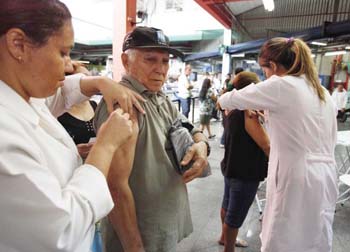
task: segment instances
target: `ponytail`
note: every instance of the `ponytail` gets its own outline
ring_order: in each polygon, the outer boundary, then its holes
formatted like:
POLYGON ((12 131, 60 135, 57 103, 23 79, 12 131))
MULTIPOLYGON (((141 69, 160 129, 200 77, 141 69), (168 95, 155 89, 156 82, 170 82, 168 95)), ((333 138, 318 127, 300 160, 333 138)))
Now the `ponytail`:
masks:
POLYGON ((321 85, 318 76, 316 68, 311 56, 311 52, 309 48, 306 43, 299 39, 289 38, 290 39, 282 38, 273 38, 265 43, 262 48, 259 57, 267 61, 272 61, 283 66, 287 71, 285 75, 300 76, 304 73, 308 82, 307 82, 314 90, 318 96, 321 101, 325 101, 325 90, 321 85))

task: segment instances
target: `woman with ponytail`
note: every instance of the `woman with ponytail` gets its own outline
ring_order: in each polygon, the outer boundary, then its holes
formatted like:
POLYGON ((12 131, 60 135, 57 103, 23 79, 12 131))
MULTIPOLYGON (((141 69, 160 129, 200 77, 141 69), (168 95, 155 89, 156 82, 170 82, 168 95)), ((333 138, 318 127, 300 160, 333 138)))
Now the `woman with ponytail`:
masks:
POLYGON ((259 57, 259 63, 265 73, 267 79, 257 85, 250 85, 242 89, 229 92, 220 97, 219 104, 224 109, 238 109, 267 110, 269 118, 270 151, 267 184, 267 200, 264 214, 261 237, 262 245, 261 252, 332 252, 332 226, 336 201, 338 193, 336 167, 334 152, 336 141, 337 126, 336 121, 336 109, 329 94, 320 84, 315 66, 309 48, 302 40, 291 38, 273 38, 263 44, 259 57))

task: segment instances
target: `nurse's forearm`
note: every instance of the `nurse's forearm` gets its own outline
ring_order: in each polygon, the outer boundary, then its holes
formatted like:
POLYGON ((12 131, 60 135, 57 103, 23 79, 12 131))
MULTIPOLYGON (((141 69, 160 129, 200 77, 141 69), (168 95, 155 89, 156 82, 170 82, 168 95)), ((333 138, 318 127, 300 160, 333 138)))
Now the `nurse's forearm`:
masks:
POLYGON ((80 80, 80 85, 81 93, 85 95, 86 96, 91 97, 91 96, 99 93, 101 89, 100 85, 105 85, 103 84, 109 80, 106 80, 107 77, 95 76, 83 76, 80 80))
POLYGON ((232 102, 233 97, 233 92, 236 92, 234 91, 230 91, 232 92, 227 92, 220 96, 217 102, 218 102, 221 109, 227 109, 229 110, 236 109, 236 108, 232 102))

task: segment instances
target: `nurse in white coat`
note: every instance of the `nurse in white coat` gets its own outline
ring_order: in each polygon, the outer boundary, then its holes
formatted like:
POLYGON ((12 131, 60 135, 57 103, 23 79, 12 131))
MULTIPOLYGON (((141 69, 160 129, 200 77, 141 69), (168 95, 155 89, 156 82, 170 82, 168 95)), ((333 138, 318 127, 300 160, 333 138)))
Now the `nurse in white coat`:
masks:
POLYGON ((114 205, 106 181, 111 161, 115 151, 124 143, 129 144, 128 139, 133 133, 128 114, 123 114, 121 110, 113 112, 98 134, 96 142, 83 165, 74 143, 67 133, 54 117, 62 113, 75 103, 80 102, 97 92, 105 94, 111 109, 115 99, 126 109, 132 109, 133 104, 138 104, 137 100, 138 96, 110 80, 99 77, 84 77, 80 75, 73 76, 64 81, 64 70, 73 42, 73 32, 70 13, 64 4, 55 0, 40 1, 36 0, 1 0, 0 6, 0 180, 0 252, 43 252, 52 251, 87 252, 91 248, 95 222, 107 215, 114 205), (51 112, 45 102, 50 105, 51 112))
POLYGON ((336 168, 334 153, 337 129, 336 118, 336 109, 327 91, 320 85, 310 51, 306 44, 298 39, 274 38, 264 43, 259 56, 259 63, 268 79, 257 85, 252 84, 241 90, 235 90, 221 96, 218 102, 223 109, 238 109, 269 110, 269 129, 271 145, 267 184, 267 200, 264 214, 261 237, 262 245, 261 252, 332 252, 332 228, 336 199, 338 194, 336 168))

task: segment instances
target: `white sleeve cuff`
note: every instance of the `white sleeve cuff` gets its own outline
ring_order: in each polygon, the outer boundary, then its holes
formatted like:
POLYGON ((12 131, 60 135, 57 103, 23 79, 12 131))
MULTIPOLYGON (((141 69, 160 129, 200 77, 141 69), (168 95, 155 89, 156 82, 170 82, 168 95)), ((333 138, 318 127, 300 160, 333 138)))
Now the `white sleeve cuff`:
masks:
POLYGON ((67 186, 68 190, 75 191, 78 193, 88 201, 93 211, 94 217, 94 221, 96 222, 104 217, 111 211, 114 206, 113 200, 110 193, 106 179, 102 173, 95 167, 91 165, 86 164, 76 169, 72 178, 67 186))
POLYGON ((86 75, 82 74, 76 74, 68 76, 67 76, 64 82, 64 85, 62 89, 63 96, 65 97, 65 107, 67 110, 73 106, 73 105, 78 104, 89 99, 90 98, 86 96, 81 93, 80 82, 81 78, 86 75))

